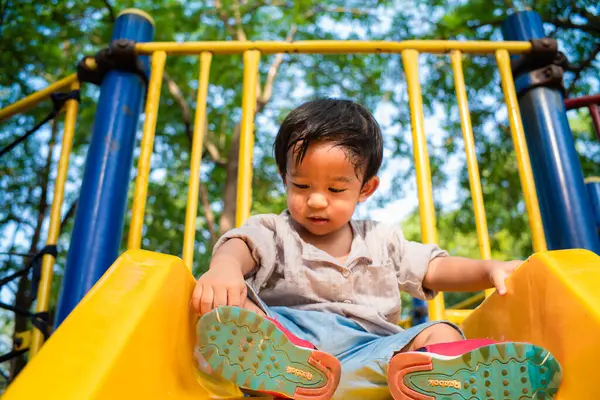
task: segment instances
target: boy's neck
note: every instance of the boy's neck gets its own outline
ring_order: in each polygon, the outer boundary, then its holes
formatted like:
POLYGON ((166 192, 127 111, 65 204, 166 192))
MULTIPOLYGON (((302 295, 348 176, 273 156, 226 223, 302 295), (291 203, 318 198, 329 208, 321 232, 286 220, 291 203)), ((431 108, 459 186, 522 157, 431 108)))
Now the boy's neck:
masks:
POLYGON ((353 233, 349 222, 339 229, 326 235, 314 235, 301 225, 294 221, 294 226, 302 239, 306 242, 328 253, 342 263, 344 263, 350 252, 353 238, 353 233))

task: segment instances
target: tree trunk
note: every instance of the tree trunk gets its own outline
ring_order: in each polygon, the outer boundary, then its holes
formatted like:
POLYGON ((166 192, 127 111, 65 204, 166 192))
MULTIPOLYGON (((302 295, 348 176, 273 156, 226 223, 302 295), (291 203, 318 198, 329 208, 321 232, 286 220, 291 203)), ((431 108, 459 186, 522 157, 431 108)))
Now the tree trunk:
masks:
POLYGON ((237 124, 234 130, 231 140, 227 158, 228 162, 226 165, 226 178, 224 187, 222 200, 223 202, 223 210, 219 222, 219 234, 222 234, 231 229, 235 226, 236 201, 237 197, 237 178, 239 161, 240 131, 240 124, 237 124))

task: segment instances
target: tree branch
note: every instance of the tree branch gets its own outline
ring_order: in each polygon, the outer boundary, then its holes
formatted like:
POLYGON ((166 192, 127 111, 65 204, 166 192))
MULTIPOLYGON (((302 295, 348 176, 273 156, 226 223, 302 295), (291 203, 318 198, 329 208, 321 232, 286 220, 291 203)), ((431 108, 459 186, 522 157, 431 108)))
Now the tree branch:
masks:
POLYGON ((246 35, 243 29, 243 26, 241 14, 239 1, 237 0, 234 1, 233 9, 234 15, 234 22, 233 26, 230 22, 230 17, 227 12, 223 9, 222 0, 215 0, 215 7, 217 14, 219 18, 223 23, 227 32, 231 35, 236 37, 240 41, 246 41, 247 39, 246 35))
POLYGON ((111 22, 115 22, 116 18, 116 16, 114 10, 114 9, 110 3, 109 0, 103 0, 103 2, 105 5, 109 13, 109 18, 111 22))
POLYGON ((590 12, 584 7, 579 6, 575 4, 572 6, 572 10, 577 13, 584 18, 588 20, 588 24, 593 26, 595 27, 599 27, 600 25, 600 15, 594 14, 590 12))
POLYGON ((584 70, 590 67, 595 59, 600 53, 600 44, 598 44, 591 53, 589 57, 582 61, 575 67, 571 66, 566 68, 567 71, 574 72, 574 77, 572 82, 570 86, 567 91, 567 97, 573 92, 578 81, 581 77, 584 70))
POLYGON ((212 248, 216 242, 217 238, 215 227, 215 217, 210 205, 208 194, 208 190, 205 184, 200 180, 199 191, 200 199, 202 204, 207 224, 207 227, 210 233, 210 247, 212 248))
MULTIPOLYGON (((163 77, 169 92, 182 109, 182 115, 185 128, 185 131, 190 147, 193 141, 193 131, 190 107, 179 86, 166 72, 163 77)), ((212 247, 216 242, 215 219, 214 214, 212 211, 208 197, 208 191, 203 182, 200 182, 199 193, 205 216, 207 222, 207 226, 211 236, 210 242, 212 247)), ((206 125, 203 133, 206 152, 209 154, 215 163, 222 165, 226 165, 226 160, 223 160, 217 147, 212 142, 208 140, 208 126, 206 125)))
POLYGON ((237 38, 240 41, 246 41, 247 39, 246 35, 243 29, 243 25, 240 10, 240 5, 238 0, 234 0, 234 16, 236 24, 235 26, 237 38))
POLYGON ((63 232, 65 227, 68 222, 75 214, 76 209, 78 202, 79 199, 76 199, 71 205, 68 210, 61 222, 60 225, 60 231, 58 232, 62 233, 63 232))
POLYGON ((227 32, 233 36, 235 35, 235 30, 234 30, 229 22, 229 17, 227 13, 223 10, 221 0, 215 0, 214 5, 215 3, 215 9, 217 14, 219 18, 223 23, 227 32))
POLYGON ((193 130, 192 126, 190 108, 187 101, 184 96, 180 88, 176 82, 165 72, 163 78, 169 92, 182 109, 182 116, 186 135, 191 144, 193 137, 193 130))
POLYGON ((224 166, 227 164, 227 160, 222 157, 218 148, 213 142, 208 140, 207 134, 205 134, 205 138, 204 143, 205 150, 210 156, 214 163, 220 166, 224 166))
POLYGON ((33 229, 35 228, 35 225, 31 222, 20 216, 15 215, 13 211, 11 209, 8 215, 0 221, 0 225, 3 225, 12 221, 20 225, 20 224, 24 224, 33 229))
POLYGON ((356 8, 349 8, 341 6, 331 7, 326 7, 319 5, 314 8, 319 12, 342 13, 347 13, 356 16, 373 15, 374 11, 372 10, 356 8))
POLYGON ((503 21, 501 20, 488 20, 484 21, 467 21, 466 24, 470 29, 477 29, 488 26, 497 27, 501 25, 503 21))
MULTIPOLYGON (((189 104, 185 98, 179 85, 165 72, 163 78, 169 92, 175 100, 182 110, 182 116, 186 135, 191 146, 193 139, 193 129, 191 115, 191 110, 189 104)), ((208 130, 206 126, 204 133, 205 149, 215 163, 219 165, 225 165, 227 160, 223 159, 216 145, 211 142, 208 137, 208 130)))
POLYGON ((577 24, 568 19, 562 18, 556 18, 549 21, 548 22, 554 25, 558 28, 569 29, 575 29, 580 30, 583 32, 595 35, 600 35, 600 27, 594 25, 589 23, 583 24, 577 24))
MULTIPOLYGON (((274 81, 280 66, 282 64, 284 55, 283 53, 278 53, 275 57, 269 69, 265 83, 260 95, 258 96, 257 103, 257 112, 261 110, 268 102, 272 96, 272 92, 274 81)), ((297 26, 293 25, 288 33, 286 37, 286 41, 291 42, 294 36, 297 31, 297 26)))

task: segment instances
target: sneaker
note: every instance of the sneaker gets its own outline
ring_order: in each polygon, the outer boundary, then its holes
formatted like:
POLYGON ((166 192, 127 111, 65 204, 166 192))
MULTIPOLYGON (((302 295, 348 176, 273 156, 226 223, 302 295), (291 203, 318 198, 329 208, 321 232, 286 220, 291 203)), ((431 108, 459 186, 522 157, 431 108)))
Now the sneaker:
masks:
POLYGON ((531 344, 512 342, 496 342, 489 340, 465 340, 457 342, 435 344, 416 351, 396 354, 390 361, 388 375, 389 388, 395 400, 466 399, 470 398, 485 399, 553 399, 557 392, 562 378, 561 368, 558 362, 547 350, 531 344))
POLYGON ((198 343, 195 353, 199 363, 200 370, 212 376, 216 375, 235 383, 243 390, 251 391, 283 398, 292 398, 302 400, 325 400, 330 399, 338 386, 341 370, 339 361, 332 355, 319 351, 309 342, 300 339, 290 333, 276 321, 242 308, 225 306, 215 309, 201 317, 197 327, 198 343))

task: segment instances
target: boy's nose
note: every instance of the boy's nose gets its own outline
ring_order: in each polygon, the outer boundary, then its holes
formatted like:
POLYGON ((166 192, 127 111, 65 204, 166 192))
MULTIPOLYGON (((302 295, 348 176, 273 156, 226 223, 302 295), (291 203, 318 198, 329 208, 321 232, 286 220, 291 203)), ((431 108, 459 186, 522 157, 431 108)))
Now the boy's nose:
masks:
POLYGON ((325 196, 319 193, 314 193, 310 195, 308 199, 307 204, 310 208, 319 209, 326 208, 328 203, 327 204, 327 200, 325 196))

